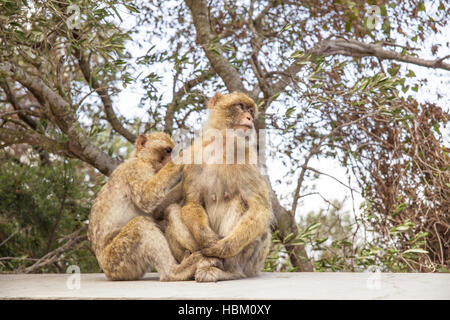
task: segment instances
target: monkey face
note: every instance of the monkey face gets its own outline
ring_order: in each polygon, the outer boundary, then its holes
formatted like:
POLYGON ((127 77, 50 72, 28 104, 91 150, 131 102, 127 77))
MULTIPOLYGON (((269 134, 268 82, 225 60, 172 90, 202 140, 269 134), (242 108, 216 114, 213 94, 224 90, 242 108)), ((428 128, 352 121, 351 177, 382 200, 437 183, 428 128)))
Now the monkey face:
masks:
POLYGON ((149 135, 141 134, 136 141, 136 145, 137 157, 144 158, 152 162, 157 170, 161 168, 170 161, 171 157, 171 153, 175 145, 173 141, 167 134, 160 132, 156 132, 149 135))
POLYGON ((218 93, 209 101, 208 105, 212 112, 209 123, 211 127, 218 129, 237 129, 245 131, 252 130, 254 127, 254 121, 257 114, 257 108, 255 102, 245 94, 240 92, 232 92, 234 93, 223 95, 218 93))
POLYGON ((158 151, 160 155, 160 161, 162 165, 163 166, 168 163, 171 159, 171 153, 173 149, 171 146, 168 146, 168 147, 160 149, 158 151))
POLYGON ((255 110, 250 106, 241 102, 233 105, 229 108, 229 112, 231 113, 230 117, 233 119, 232 123, 233 129, 240 129, 245 131, 253 129, 254 125, 254 116, 255 110))

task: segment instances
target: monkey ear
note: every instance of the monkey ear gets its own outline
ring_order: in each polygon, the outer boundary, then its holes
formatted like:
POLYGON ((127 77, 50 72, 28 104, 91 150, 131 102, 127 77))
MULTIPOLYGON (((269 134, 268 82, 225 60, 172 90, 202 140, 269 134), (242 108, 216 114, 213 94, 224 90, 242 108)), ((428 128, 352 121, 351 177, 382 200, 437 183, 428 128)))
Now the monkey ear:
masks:
POLYGON ((145 144, 146 143, 148 139, 146 135, 144 134, 140 134, 142 135, 139 135, 136 141, 136 147, 138 150, 142 150, 144 148, 145 144))
POLYGON ((209 101, 208 104, 207 104, 210 109, 213 109, 214 107, 217 103, 223 96, 222 94, 217 92, 209 101))

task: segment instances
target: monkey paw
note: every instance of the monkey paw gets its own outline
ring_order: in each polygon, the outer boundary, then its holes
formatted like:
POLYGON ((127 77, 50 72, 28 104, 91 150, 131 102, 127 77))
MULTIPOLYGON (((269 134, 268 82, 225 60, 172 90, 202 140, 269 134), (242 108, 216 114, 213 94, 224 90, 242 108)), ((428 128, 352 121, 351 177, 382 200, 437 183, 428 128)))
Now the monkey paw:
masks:
POLYGON ((217 282, 219 279, 219 275, 220 269, 219 269, 215 267, 203 267, 197 269, 195 275, 195 281, 200 282, 217 282))
POLYGON ((228 242, 221 240, 214 245, 213 246, 202 249, 201 252, 203 255, 208 256, 222 258, 227 258, 232 256, 236 254, 233 254, 232 245, 228 242))

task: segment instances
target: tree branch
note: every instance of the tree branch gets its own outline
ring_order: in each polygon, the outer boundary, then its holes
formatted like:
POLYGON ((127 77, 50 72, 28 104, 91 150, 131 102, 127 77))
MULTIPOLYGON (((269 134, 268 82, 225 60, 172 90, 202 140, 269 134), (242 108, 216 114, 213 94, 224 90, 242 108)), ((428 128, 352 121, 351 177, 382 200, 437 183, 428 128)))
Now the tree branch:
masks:
POLYGON ((196 77, 185 82, 179 90, 175 92, 171 103, 167 107, 165 118, 165 122, 164 123, 165 127, 164 132, 170 133, 173 129, 173 122, 175 113, 177 109, 178 101, 186 94, 190 92, 192 88, 205 81, 212 77, 215 73, 213 70, 209 69, 196 77))
POLYGON ((48 138, 33 131, 29 130, 20 130, 16 129, 0 128, 0 139, 3 143, 0 147, 17 144, 24 143, 34 146, 38 146, 45 150, 58 155, 66 157, 74 157, 69 151, 66 143, 59 142, 55 140, 48 138))
MULTIPOLYGON (((386 46, 405 47, 403 46, 385 42, 378 44, 367 44, 359 41, 343 39, 329 40, 324 40, 318 44, 310 51, 295 60, 284 72, 275 72, 281 75, 281 79, 270 87, 270 94, 271 96, 283 90, 303 67, 302 61, 309 59, 310 55, 327 56, 340 55, 356 57, 373 56, 382 59, 394 60, 418 65, 431 68, 438 68, 450 71, 450 64, 442 62, 449 57, 448 55, 436 60, 428 60, 422 59, 409 55, 403 55, 391 50, 384 50, 381 46, 386 46)), ((415 48, 409 48, 409 50, 415 50, 415 48)))
POLYGON ((407 54, 403 55, 395 51, 382 49, 382 45, 389 45, 385 43, 375 44, 369 44, 351 39, 338 39, 334 40, 324 40, 315 46, 310 53, 323 56, 340 55, 355 57, 373 56, 382 59, 394 60, 418 65, 430 68, 438 68, 450 71, 450 64, 442 62, 449 56, 436 60, 427 60, 415 57, 407 54))
POLYGON ((111 157, 96 146, 83 134, 83 131, 75 116, 69 103, 51 89, 47 85, 43 80, 35 76, 28 74, 21 68, 10 63, 6 62, 0 66, 0 74, 14 79, 20 83, 25 87, 37 98, 41 105, 50 107, 51 116, 53 116, 57 125, 68 137, 68 150, 82 160, 92 165, 105 175, 109 175, 121 161, 111 157))
POLYGON ((66 243, 54 250, 48 253, 35 262, 34 264, 24 270, 24 273, 30 273, 37 270, 58 260, 58 258, 68 250, 82 242, 87 240, 87 236, 86 232, 87 226, 84 226, 67 236, 63 238, 68 240, 66 243))
MULTIPOLYGON (((4 81, 0 80, 0 86, 4 91, 6 95, 8 102, 12 105, 14 110, 19 111, 23 110, 20 105, 15 95, 6 81, 4 81)), ((21 112, 18 112, 18 117, 27 124, 33 129, 36 130, 37 126, 37 124, 35 120, 25 114, 21 112)))
POLYGON ((74 53, 78 60, 80 68, 87 83, 97 92, 100 97, 103 104, 107 120, 111 125, 113 129, 127 139, 129 142, 134 143, 137 137, 137 136, 132 133, 122 126, 121 122, 117 117, 113 109, 113 104, 111 99, 108 93, 107 88, 101 86, 96 79, 92 76, 89 62, 86 56, 81 50, 77 49, 74 53))
POLYGON ((224 82, 229 92, 238 91, 246 92, 245 88, 238 72, 226 58, 219 52, 221 51, 220 44, 216 42, 215 36, 210 29, 210 23, 208 17, 208 8, 205 0, 184 0, 192 12, 192 16, 197 35, 197 41, 202 47, 215 72, 219 75, 224 82))
MULTIPOLYGON (((283 241, 289 234, 293 235, 290 239, 295 239, 298 234, 298 229, 297 224, 295 220, 295 216, 287 210, 279 203, 278 198, 270 185, 270 194, 272 206, 273 211, 277 222, 277 226, 276 226, 279 231, 278 238, 283 241)), ((305 249, 304 245, 291 245, 288 243, 284 243, 284 247, 285 247, 289 255, 290 260, 293 266, 298 268, 298 272, 312 272, 313 268, 311 263, 308 259, 305 249)))
POLYGON ((319 171, 307 166, 311 158, 315 155, 319 153, 321 148, 323 144, 327 138, 333 135, 341 129, 354 124, 368 118, 369 117, 375 115, 376 112, 372 112, 357 119, 340 125, 336 127, 329 133, 321 137, 318 143, 312 146, 310 152, 306 157, 303 164, 297 184, 293 199, 292 212, 295 215, 297 208, 298 202, 300 195, 300 191, 304 180, 304 176, 307 170, 312 170, 318 173, 323 174, 319 171))

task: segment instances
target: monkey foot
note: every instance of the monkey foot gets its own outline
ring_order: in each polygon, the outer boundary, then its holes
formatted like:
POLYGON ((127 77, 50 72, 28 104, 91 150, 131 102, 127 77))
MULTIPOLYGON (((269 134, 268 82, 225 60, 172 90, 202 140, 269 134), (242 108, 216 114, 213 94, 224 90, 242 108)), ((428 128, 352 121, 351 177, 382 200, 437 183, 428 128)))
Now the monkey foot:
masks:
POLYGON ((198 282, 215 282, 219 280, 220 275, 223 271, 221 270, 224 268, 223 264, 223 260, 218 258, 210 258, 206 257, 199 262, 195 275, 195 280, 198 282))
POLYGON ((205 267, 201 268, 198 268, 195 274, 195 280, 198 282, 217 282, 219 279, 219 275, 221 270, 215 267, 205 267))

